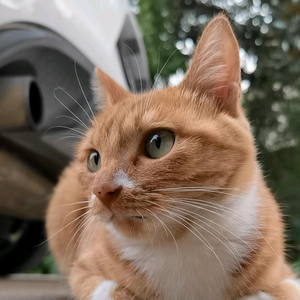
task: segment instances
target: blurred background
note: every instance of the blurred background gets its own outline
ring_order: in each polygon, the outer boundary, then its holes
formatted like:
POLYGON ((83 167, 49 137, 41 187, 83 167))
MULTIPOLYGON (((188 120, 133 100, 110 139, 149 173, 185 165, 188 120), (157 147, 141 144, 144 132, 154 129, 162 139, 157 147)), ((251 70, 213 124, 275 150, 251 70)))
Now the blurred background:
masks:
MULTIPOLYGON (((130 0, 130 5, 139 22, 147 53, 151 78, 155 88, 161 88, 167 85, 176 85, 181 81, 184 75, 197 41, 205 26, 212 17, 220 12, 225 11, 230 19, 239 42, 242 74, 243 103, 251 122, 257 145, 259 159, 267 181, 278 201, 284 213, 287 227, 286 235, 288 247, 287 255, 300 275, 300 111, 300 1, 296 0, 285 1, 275 0, 270 1, 252 0, 130 0)), ((53 273, 57 272, 52 256, 48 255, 39 266, 29 271, 36 273, 53 273)))

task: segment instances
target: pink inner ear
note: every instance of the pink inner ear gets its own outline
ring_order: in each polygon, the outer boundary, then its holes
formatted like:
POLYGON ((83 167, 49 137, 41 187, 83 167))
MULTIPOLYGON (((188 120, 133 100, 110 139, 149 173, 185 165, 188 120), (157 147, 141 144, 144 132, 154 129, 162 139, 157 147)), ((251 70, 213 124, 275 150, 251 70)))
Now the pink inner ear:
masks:
POLYGON ((240 82, 240 69, 239 50, 237 42, 231 30, 231 33, 229 36, 225 37, 222 44, 223 48, 224 66, 223 80, 217 81, 217 93, 216 95, 224 109, 226 110, 234 116, 236 116, 236 110, 240 100, 241 91, 240 82))
POLYGON ((236 40, 227 18, 221 14, 212 20, 208 25, 204 31, 199 42, 192 60, 192 63, 182 84, 186 88, 194 91, 199 94, 206 93, 214 95, 218 99, 220 106, 225 108, 234 116, 240 99, 232 99, 233 96, 241 93, 236 93, 232 94, 232 88, 240 88, 240 73, 239 52, 239 48, 236 40))

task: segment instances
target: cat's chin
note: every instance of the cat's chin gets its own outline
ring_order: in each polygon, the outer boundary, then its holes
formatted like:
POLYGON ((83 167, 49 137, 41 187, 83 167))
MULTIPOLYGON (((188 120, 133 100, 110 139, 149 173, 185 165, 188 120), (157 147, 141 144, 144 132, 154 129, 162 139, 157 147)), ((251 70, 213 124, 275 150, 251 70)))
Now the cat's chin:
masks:
POLYGON ((147 218, 147 217, 140 214, 137 214, 133 212, 122 213, 116 212, 106 208, 105 206, 100 206, 98 205, 93 207, 93 213, 96 220, 99 220, 106 224, 109 223, 126 223, 134 221, 139 222, 137 221, 142 221, 147 218))
POLYGON ((131 233, 133 229, 134 233, 136 231, 139 226, 140 228, 141 223, 144 222, 147 217, 139 215, 123 215, 105 211, 96 215, 95 214, 95 219, 98 221, 102 222, 107 228, 108 225, 110 229, 112 226, 117 230, 121 232, 126 231, 124 232, 130 231, 131 233))
POLYGON ((144 221, 145 217, 141 216, 121 215, 114 214, 111 218, 109 222, 113 224, 116 228, 121 230, 122 231, 123 231, 125 227, 126 231, 129 229, 130 229, 130 231, 134 230, 134 231, 138 228, 140 228, 140 226, 144 221))
POLYGON ((143 231, 143 227, 144 217, 138 216, 127 216, 113 215, 113 217, 108 221, 101 220, 104 225, 109 232, 113 233, 116 237, 120 237, 124 238, 125 237, 131 239, 136 239, 141 237, 141 232, 143 231))
POLYGON ((104 213, 96 216, 96 219, 100 220, 104 223, 125 222, 136 221, 142 220, 140 221, 142 221, 147 218, 146 217, 139 215, 119 215, 112 213, 104 213))
POLYGON ((113 212, 110 210, 104 208, 94 213, 94 217, 96 221, 102 223, 106 229, 118 237, 125 237, 130 239, 141 240, 148 240, 149 235, 153 238, 154 233, 157 229, 154 223, 150 216, 139 215, 134 213, 135 212, 119 213, 113 212), (149 223, 150 219, 152 222, 149 223), (152 225, 154 226, 152 229, 152 225))

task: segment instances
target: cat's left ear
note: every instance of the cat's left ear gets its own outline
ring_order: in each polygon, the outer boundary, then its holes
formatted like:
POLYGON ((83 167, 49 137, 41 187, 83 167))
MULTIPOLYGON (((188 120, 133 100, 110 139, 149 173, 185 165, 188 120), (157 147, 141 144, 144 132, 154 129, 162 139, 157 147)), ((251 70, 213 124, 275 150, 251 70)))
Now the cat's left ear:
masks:
POLYGON ((241 94, 241 87, 239 53, 239 47, 227 17, 223 14, 220 14, 208 23, 204 31, 196 48, 190 67, 187 72, 186 76, 181 84, 181 86, 199 95, 207 94, 212 95, 217 102, 219 107, 234 117, 238 116, 241 94))
POLYGON ((100 69, 101 68, 96 67, 94 76, 92 84, 97 98, 96 103, 100 110, 104 108, 109 105, 113 105, 129 97, 131 93, 125 89, 114 80, 108 75, 100 69))

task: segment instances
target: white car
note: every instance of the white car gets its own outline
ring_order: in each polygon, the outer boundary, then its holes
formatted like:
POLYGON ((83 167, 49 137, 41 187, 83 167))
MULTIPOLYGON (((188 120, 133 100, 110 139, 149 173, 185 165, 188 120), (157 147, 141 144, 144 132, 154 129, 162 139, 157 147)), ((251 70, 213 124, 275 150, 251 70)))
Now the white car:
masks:
POLYGON ((86 129, 95 106, 89 80, 96 64, 123 86, 137 92, 143 91, 149 87, 149 78, 147 62, 144 46, 136 20, 125 0, 0 0, 0 275, 23 271, 35 265, 45 253, 45 243, 39 247, 45 240, 43 221, 48 200, 52 189, 60 173, 72 156, 72 146, 86 129))

